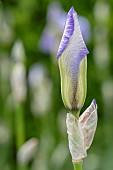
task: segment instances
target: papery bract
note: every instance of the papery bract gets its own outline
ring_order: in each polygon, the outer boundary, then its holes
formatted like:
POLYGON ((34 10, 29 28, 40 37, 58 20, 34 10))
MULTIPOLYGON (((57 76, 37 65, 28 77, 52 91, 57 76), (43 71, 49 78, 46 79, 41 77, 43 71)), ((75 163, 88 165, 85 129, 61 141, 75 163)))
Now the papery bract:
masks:
POLYGON ((96 100, 94 99, 91 104, 84 112, 80 117, 79 120, 80 126, 81 126, 84 138, 84 142, 85 148, 86 150, 89 149, 90 145, 91 146, 93 140, 97 125, 97 107, 96 100))
POLYGON ((91 145, 93 140, 97 125, 97 105, 95 100, 93 100, 89 107, 88 107, 80 117, 78 120, 73 114, 69 113, 67 115, 66 121, 67 129, 69 144, 69 149, 72 157, 72 161, 75 162, 81 161, 81 160, 87 156, 87 150, 91 145))

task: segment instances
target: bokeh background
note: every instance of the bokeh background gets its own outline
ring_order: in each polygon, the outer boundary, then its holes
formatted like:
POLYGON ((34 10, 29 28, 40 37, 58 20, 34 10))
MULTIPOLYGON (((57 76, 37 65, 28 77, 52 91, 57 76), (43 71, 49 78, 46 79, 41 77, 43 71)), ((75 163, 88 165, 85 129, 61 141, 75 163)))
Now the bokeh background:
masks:
POLYGON ((62 102, 60 91, 60 79, 58 66, 56 57, 57 51, 63 31, 65 21, 67 12, 73 5, 78 14, 81 28, 84 39, 90 52, 88 56, 88 80, 87 97, 82 111, 86 109, 91 102, 93 98, 96 98, 98 106, 98 125, 94 140, 92 145, 88 152, 88 157, 84 160, 83 167, 84 170, 113 170, 113 49, 113 1, 91 0, 62 0, 58 1, 46 0, 4 0, 0 2, 0 170, 69 170, 73 169, 71 158, 68 147, 66 128, 65 121, 67 111, 62 102))

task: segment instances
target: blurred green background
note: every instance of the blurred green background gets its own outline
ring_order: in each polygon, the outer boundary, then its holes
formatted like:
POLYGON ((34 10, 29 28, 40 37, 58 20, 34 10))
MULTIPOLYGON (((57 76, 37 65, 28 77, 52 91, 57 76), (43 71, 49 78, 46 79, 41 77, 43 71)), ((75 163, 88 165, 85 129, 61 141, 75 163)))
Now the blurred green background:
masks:
POLYGON ((88 80, 87 97, 82 111, 86 109, 91 102, 93 98, 96 98, 98 106, 98 125, 94 140, 92 145, 88 152, 88 157, 84 160, 83 167, 84 170, 113 170, 113 51, 113 24, 112 20, 113 14, 113 1, 91 0, 80 1, 70 0, 62 0, 58 1, 46 0, 4 0, 0 2, 0 170, 69 170, 73 169, 70 153, 69 153, 67 137, 65 121, 67 111, 62 102, 60 91, 60 82, 59 71, 56 57, 58 46, 60 42, 67 13, 72 5, 80 17, 81 23, 81 27, 85 41, 90 52, 88 56, 88 80))

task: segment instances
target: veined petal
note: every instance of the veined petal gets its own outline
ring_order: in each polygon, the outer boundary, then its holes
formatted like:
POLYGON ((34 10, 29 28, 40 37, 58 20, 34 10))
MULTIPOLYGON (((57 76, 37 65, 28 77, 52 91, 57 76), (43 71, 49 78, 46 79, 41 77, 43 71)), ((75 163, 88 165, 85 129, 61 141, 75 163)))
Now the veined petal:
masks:
POLYGON ((85 149, 87 150, 91 145, 91 144, 93 140, 97 125, 97 107, 96 100, 94 99, 91 104, 84 112, 80 117, 79 120, 79 122, 81 126, 84 138, 85 149))
POLYGON ((67 18, 65 25, 64 31, 58 51, 57 56, 59 58, 67 46, 70 41, 71 36, 74 34, 74 47, 77 55, 77 52, 80 56, 80 60, 86 55, 89 53, 85 44, 83 40, 82 33, 81 35, 80 25, 79 25, 77 13, 75 11, 73 7, 72 7, 68 13, 67 18))
POLYGON ((83 127, 84 123, 85 124, 91 113, 95 110, 97 110, 97 106, 96 101, 94 98, 90 105, 82 114, 79 118, 79 121, 83 127))
MULTIPOLYGON (((82 84, 80 83, 84 84, 84 79, 86 83, 86 70, 87 72, 86 66, 86 62, 83 62, 82 66, 84 66, 84 68, 83 72, 85 72, 85 77, 83 78, 79 78, 82 80, 78 81, 79 77, 79 75, 84 76, 84 75, 79 74, 81 68, 80 67, 81 60, 88 54, 88 51, 84 42, 83 39, 80 28, 79 24, 78 19, 77 13, 75 12, 73 7, 72 7, 68 14, 65 27, 63 36, 62 37, 61 43, 59 47, 58 54, 57 54, 60 71, 61 79, 61 90, 62 96, 65 106, 72 110, 80 109, 83 105, 83 104, 84 99, 80 99, 83 102, 79 102, 79 97, 82 94, 78 95, 77 93, 83 91, 87 92, 86 91, 84 88, 84 85, 81 86, 83 89, 78 90, 78 85, 82 84), (80 103, 80 106, 77 105, 77 103, 80 103)), ((85 96, 84 94, 83 97, 85 96)))

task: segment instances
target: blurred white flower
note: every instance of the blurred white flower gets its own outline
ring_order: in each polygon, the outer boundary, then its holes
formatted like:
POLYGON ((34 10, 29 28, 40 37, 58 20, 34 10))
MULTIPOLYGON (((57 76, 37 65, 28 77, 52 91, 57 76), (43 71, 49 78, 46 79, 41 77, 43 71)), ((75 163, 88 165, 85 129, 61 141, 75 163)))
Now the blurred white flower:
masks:
POLYGON ((45 131, 45 127, 44 126, 44 131, 41 133, 40 140, 40 146, 38 150, 38 153, 34 160, 32 165, 31 170, 37 170, 37 167, 40 167, 41 170, 49 170, 48 164, 48 160, 50 159, 48 156, 48 152, 49 154, 52 150, 53 147, 54 149, 55 143, 55 139, 52 133, 47 133, 43 132, 45 131))
POLYGON ((26 164, 30 162, 28 161, 31 161, 35 155, 38 147, 38 139, 36 138, 32 138, 30 139, 21 146, 17 153, 17 161, 22 164, 26 164))
POLYGON ((52 83, 50 79, 49 80, 47 76, 46 75, 46 70, 43 65, 39 64, 34 64, 33 66, 32 64, 30 71, 29 70, 28 80, 31 92, 31 98, 32 96, 31 103, 31 109, 33 114, 36 115, 41 115, 47 113, 51 106, 52 100, 51 101, 52 89, 52 83))
POLYGON ((51 92, 52 84, 50 82, 46 81, 39 87, 38 88, 38 89, 34 94, 33 98, 31 102, 31 108, 32 112, 36 115, 39 114, 43 114, 47 113, 50 108, 51 104, 51 98, 50 100, 51 96, 51 92))
POLYGON ((17 40, 14 44, 12 48, 11 55, 12 59, 16 62, 22 62, 22 64, 25 60, 25 52, 23 44, 21 41, 22 40, 17 40))
POLYGON ((27 90, 26 85, 26 70, 23 62, 25 58, 24 48, 22 42, 20 41, 16 41, 12 49, 11 57, 12 55, 12 57, 16 62, 13 63, 12 67, 10 80, 11 84, 12 94, 15 100, 15 101, 20 102, 24 101, 25 99, 27 90))
POLYGON ((26 71, 24 65, 22 63, 19 63, 15 64, 15 65, 12 70, 11 77, 11 81, 12 93, 15 100, 19 102, 24 101, 26 96, 26 79, 25 81, 26 71))

